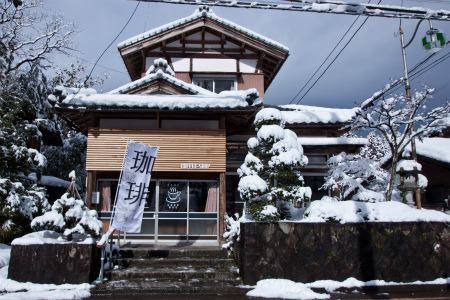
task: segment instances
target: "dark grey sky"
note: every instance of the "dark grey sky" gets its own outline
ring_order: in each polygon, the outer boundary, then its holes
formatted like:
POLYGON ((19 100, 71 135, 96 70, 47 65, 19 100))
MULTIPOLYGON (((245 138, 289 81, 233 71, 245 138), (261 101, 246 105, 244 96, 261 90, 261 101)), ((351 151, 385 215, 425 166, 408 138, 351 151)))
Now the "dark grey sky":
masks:
MULTIPOLYGON (((291 101, 320 65, 355 20, 357 16, 349 16, 303 12, 273 11, 252 9, 212 7, 213 11, 220 16, 283 44, 290 49, 290 56, 267 91, 265 97, 265 104, 287 104, 291 101)), ((390 79, 402 76, 403 70, 400 42, 398 35, 399 19, 394 19, 371 17, 361 29, 323 77, 299 104, 344 108, 354 107, 382 88, 390 79)), ((83 29, 74 39, 80 52, 74 54, 85 60, 94 62, 121 30, 137 5, 137 1, 117 0, 46 0, 46 6, 54 10, 64 13, 68 20, 77 20, 83 29)), ((153 3, 142 2, 132 20, 122 34, 101 59, 93 74, 108 72, 111 77, 104 85, 95 87, 99 91, 105 92, 130 82, 122 60, 117 50, 118 43, 133 36, 192 14, 197 6, 153 3), (115 70, 109 70, 100 66, 115 70)), ((450 100, 450 58, 411 82, 412 89, 421 89, 422 83, 435 88, 439 91, 435 94, 436 102, 450 100)), ((409 69, 428 56, 422 48, 421 39, 429 28, 428 22, 422 22, 414 41, 407 49, 407 61, 409 69)), ((406 7, 421 7, 450 10, 450 0, 409 1, 405 0, 402 4, 406 7)), ((403 20, 405 40, 409 42, 418 20, 403 20)), ((330 58, 330 62, 353 34, 366 17, 361 16, 349 34, 330 58)), ((433 26, 443 31, 450 39, 450 21, 434 21, 433 26)), ((76 57, 62 57, 55 61, 56 66, 76 62, 76 57)), ((399 0, 382 0, 381 5, 402 5, 399 0)), ((440 51, 432 61, 450 52, 448 47, 440 51)), ((295 101, 296 102, 310 86, 309 84, 295 101)), ((403 87, 394 93, 403 93, 403 87)))

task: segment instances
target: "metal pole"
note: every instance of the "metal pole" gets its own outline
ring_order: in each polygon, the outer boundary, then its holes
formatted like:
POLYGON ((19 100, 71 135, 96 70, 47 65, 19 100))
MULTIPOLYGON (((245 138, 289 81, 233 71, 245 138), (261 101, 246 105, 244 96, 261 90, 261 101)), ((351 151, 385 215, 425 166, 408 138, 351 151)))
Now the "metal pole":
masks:
POLYGON ((101 262, 100 279, 100 283, 103 283, 104 275, 104 268, 105 252, 105 246, 103 246, 101 252, 101 262))
MULTIPOLYGON (((409 104, 411 101, 411 97, 410 84, 408 76, 408 72, 406 60, 406 52, 404 44, 404 37, 402 28, 400 26, 401 45, 402 49, 402 53, 404 68, 404 79, 403 79, 405 86, 406 97, 409 104)), ((416 188, 415 194, 416 196, 416 204, 418 209, 421 209, 421 196, 419 183, 418 176, 417 176, 415 180, 416 188)), ((416 151, 415 138, 411 138, 411 153, 413 158, 417 163, 417 156, 416 151)), ((409 128, 411 137, 412 136, 414 129, 414 124, 411 124, 410 129, 409 128)))

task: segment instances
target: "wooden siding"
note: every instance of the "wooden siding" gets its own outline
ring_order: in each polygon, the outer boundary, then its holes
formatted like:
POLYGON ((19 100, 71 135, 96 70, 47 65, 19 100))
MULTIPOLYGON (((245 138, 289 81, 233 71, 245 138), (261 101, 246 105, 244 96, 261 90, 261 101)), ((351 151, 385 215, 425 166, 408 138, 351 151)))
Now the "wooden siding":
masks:
POLYGON ((176 78, 190 84, 192 83, 192 81, 189 74, 190 73, 178 72, 175 74, 175 78, 176 78))
POLYGON ((264 99, 264 76, 261 72, 261 74, 247 74, 245 73, 241 75, 243 76, 238 77, 238 90, 247 90, 251 88, 256 88, 256 89, 259 93, 260 98, 264 99))
POLYGON ((153 170, 155 171, 198 172, 225 172, 226 168, 226 137, 225 130, 221 129, 217 130, 190 130, 156 129, 152 130, 126 129, 107 129, 93 128, 89 130, 88 138, 86 166, 86 170, 109 171, 120 171, 122 166, 123 158, 128 137, 138 143, 143 143, 160 148, 153 170), (189 168, 181 168, 181 164, 209 164, 210 168, 202 169, 199 167, 195 169, 189 168))

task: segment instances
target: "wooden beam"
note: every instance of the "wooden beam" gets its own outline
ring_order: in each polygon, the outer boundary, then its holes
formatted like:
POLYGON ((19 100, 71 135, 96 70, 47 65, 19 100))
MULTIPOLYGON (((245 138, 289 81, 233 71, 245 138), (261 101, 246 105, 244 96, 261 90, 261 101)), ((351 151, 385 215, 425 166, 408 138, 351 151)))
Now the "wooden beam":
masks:
MULTIPOLYGON (((224 58, 245 59, 259 59, 259 56, 255 54, 239 54, 229 53, 225 54, 219 53, 193 53, 189 54, 177 53, 168 53, 166 54, 171 56, 169 57, 176 58, 224 58)), ((150 52, 152 53, 148 53, 148 57, 159 57, 164 56, 164 53, 160 52, 150 52)), ((227 53, 227 50, 223 51, 227 53)))
POLYGON ((225 42, 214 40, 203 40, 186 40, 182 42, 180 41, 181 44, 191 44, 195 45, 202 44, 206 44, 223 45, 224 43, 225 42))
POLYGON ((224 240, 223 236, 225 232, 226 228, 225 220, 226 204, 226 173, 221 172, 219 176, 219 236, 220 240, 224 240))
POLYGON ((90 208, 88 209, 93 209, 92 206, 92 192, 94 192, 96 187, 96 171, 87 171, 86 184, 86 207, 90 208))

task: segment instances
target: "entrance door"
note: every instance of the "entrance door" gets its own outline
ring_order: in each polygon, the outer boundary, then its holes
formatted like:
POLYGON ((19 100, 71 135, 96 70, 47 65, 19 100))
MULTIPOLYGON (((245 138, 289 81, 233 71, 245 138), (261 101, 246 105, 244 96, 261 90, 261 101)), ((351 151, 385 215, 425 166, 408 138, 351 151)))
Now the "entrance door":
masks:
POLYGON ((217 239, 218 209, 218 181, 205 181, 159 180, 157 192, 159 196, 158 209, 156 213, 157 233, 156 240, 172 239, 186 240, 209 239, 217 239))
MULTIPOLYGON (((218 239, 217 231, 218 217, 218 182, 214 181, 198 180, 194 181, 184 180, 152 180, 150 186, 142 221, 141 232, 137 234, 126 234, 126 239, 138 240, 154 242, 168 240, 194 241, 199 239, 214 240, 218 239)), ((98 185, 100 193, 101 202, 99 206, 100 210, 99 217, 109 223, 112 212, 111 212, 117 187, 117 180, 104 180, 100 179, 98 185)))

